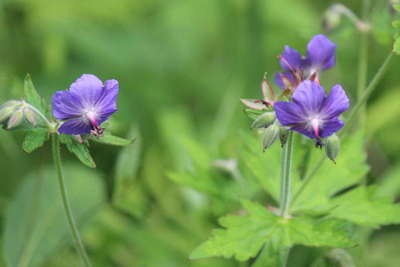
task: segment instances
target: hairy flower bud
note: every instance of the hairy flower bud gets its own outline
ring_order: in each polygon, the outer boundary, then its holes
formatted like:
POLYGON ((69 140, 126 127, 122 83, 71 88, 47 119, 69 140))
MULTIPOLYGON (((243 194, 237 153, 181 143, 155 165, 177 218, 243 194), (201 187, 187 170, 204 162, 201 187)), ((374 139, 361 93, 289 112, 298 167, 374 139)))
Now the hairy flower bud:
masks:
POLYGON ((21 101, 11 100, 9 101, 8 101, 1 106, 0 107, 0 123, 8 119, 12 114, 22 103, 21 101))
POLYGON ((335 164, 336 163, 336 159, 339 153, 340 147, 340 142, 339 137, 335 134, 326 139, 325 151, 328 158, 332 160, 335 164))
POLYGON ((7 125, 7 129, 11 129, 19 125, 20 125, 23 120, 24 116, 24 109, 23 107, 19 107, 18 109, 13 112, 8 121, 7 125))
POLYGON ((270 147, 277 139, 279 136, 279 125, 276 123, 274 123, 264 130, 263 137, 263 149, 264 151, 270 147))
POLYGON ((36 113, 29 107, 31 106, 25 106, 24 109, 24 116, 27 120, 29 122, 35 127, 37 125, 38 117, 36 113))
POLYGON ((251 128, 266 128, 270 126, 275 121, 276 117, 274 112, 266 112, 262 114, 255 119, 251 126, 251 128))

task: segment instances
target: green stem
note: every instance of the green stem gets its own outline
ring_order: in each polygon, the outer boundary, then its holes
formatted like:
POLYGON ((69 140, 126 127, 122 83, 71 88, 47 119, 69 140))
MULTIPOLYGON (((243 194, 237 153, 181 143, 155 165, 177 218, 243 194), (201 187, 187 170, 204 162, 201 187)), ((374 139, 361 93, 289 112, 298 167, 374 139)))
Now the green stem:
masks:
MULTIPOLYGON (((361 31, 360 34, 360 43, 358 59, 358 66, 357 89, 357 101, 359 101, 363 93, 363 92, 367 85, 368 63, 368 32, 361 31)), ((364 23, 365 22, 367 15, 367 11, 369 4, 368 5, 369 0, 364 0, 363 3, 364 7, 363 16, 364 23)), ((361 125, 363 125, 363 121, 365 116, 365 105, 363 105, 361 109, 363 109, 362 110, 359 117, 360 117, 361 125)))
POLYGON ((90 267, 92 266, 90 262, 89 258, 86 252, 81 238, 74 218, 71 209, 68 198, 67 191, 64 179, 61 160, 59 139, 58 135, 54 133, 52 136, 52 148, 53 158, 57 173, 59 184, 60 191, 64 208, 69 226, 74 240, 75 242, 75 246, 83 261, 86 267, 90 267))
POLYGON ((288 217, 289 213, 289 209, 291 197, 291 173, 292 165, 293 143, 293 132, 289 130, 288 138, 286 143, 283 148, 281 158, 281 182, 280 205, 280 215, 283 217, 288 217))
MULTIPOLYGON (((344 136, 347 132, 356 116, 368 99, 370 95, 376 87, 386 71, 393 56, 393 52, 390 52, 381 66, 371 81, 368 86, 363 92, 362 96, 358 100, 354 107, 352 109, 350 114, 347 119, 347 122, 344 129, 341 131, 340 136, 344 136)), ((292 200, 292 207, 298 199, 301 194, 305 189, 317 172, 324 162, 326 158, 325 156, 322 156, 308 175, 304 179, 302 184, 298 190, 295 194, 292 200)))
MULTIPOLYGON (((376 87, 386 71, 393 56, 393 52, 390 52, 383 63, 380 67, 368 86, 363 92, 362 96, 360 97, 355 105, 352 109, 347 119, 347 123, 346 125, 351 125, 356 116, 363 106, 367 101, 370 95, 376 87)), ((350 127, 346 126, 347 130, 350 127)), ((342 134, 343 136, 343 132, 342 130, 342 134)))

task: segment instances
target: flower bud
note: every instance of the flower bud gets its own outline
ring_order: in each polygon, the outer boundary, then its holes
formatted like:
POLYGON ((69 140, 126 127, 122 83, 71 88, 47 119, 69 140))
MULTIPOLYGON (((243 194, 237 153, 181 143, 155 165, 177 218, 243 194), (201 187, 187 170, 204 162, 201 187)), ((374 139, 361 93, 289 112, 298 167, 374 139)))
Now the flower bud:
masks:
POLYGON ((24 116, 24 109, 23 107, 19 107, 16 111, 13 112, 8 121, 7 125, 7 129, 10 129, 15 127, 19 125, 20 125, 23 120, 24 116))
POLYGON ((5 120, 9 118, 14 111, 21 105, 21 101, 11 100, 3 104, 0 108, 0 123, 5 120))
POLYGON ((261 101, 256 99, 241 99, 241 102, 246 106, 251 109, 258 110, 264 110, 266 109, 266 105, 261 101))
POLYGON ((266 73, 264 79, 262 82, 261 86, 263 98, 265 101, 271 104, 275 101, 275 95, 274 91, 272 87, 266 78, 266 73))
POLYGON ((251 126, 251 128, 266 128, 270 126, 275 121, 276 117, 274 112, 266 112, 262 114, 255 119, 251 126))
POLYGON ((28 106, 25 106, 24 109, 24 115, 25 117, 28 121, 29 122, 35 127, 37 124, 38 117, 36 113, 28 106))
POLYGON ((279 129, 280 127, 275 123, 274 123, 264 130, 263 139, 263 149, 264 151, 270 147, 277 139, 279 135, 279 129))
POLYGON ((328 8, 325 13, 323 17, 322 25, 324 30, 327 32, 330 32, 340 24, 341 16, 341 8, 342 10, 341 4, 334 4, 328 8))
POLYGON ((328 158, 332 160, 335 164, 336 163, 336 159, 339 153, 340 147, 340 142, 339 137, 335 134, 333 134, 333 135, 327 138, 326 139, 325 151, 328 158))

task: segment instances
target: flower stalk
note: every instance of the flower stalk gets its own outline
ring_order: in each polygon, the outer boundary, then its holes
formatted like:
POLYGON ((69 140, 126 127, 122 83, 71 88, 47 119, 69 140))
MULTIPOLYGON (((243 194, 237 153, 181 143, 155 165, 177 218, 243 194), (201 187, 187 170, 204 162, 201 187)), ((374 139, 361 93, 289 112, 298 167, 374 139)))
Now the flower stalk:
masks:
POLYGON ((292 165, 293 143, 294 143, 293 138, 293 132, 289 130, 287 141, 284 146, 282 151, 281 158, 281 182, 280 205, 280 215, 285 218, 289 217, 289 209, 291 197, 291 173, 292 165))
POLYGON ((63 206, 66 214, 67 219, 75 244, 75 246, 84 263, 84 266, 88 267, 92 267, 88 256, 85 249, 77 227, 70 205, 68 197, 67 190, 64 179, 61 160, 60 149, 60 144, 58 134, 54 133, 52 135, 52 151, 54 163, 56 169, 63 206))

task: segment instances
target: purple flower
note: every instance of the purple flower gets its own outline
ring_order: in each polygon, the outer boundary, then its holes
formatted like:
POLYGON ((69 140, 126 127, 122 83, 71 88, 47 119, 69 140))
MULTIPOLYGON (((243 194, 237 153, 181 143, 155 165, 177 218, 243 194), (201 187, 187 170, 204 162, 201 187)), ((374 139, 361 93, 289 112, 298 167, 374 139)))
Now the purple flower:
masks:
POLYGON ((336 45, 325 36, 320 34, 313 37, 310 41, 307 46, 307 56, 304 62, 304 67, 306 68, 309 75, 328 69, 332 67, 336 64, 336 45))
POLYGON ((103 129, 100 127, 101 123, 108 119, 110 115, 117 111, 116 102, 119 89, 118 81, 114 80, 108 80, 103 84, 95 75, 89 74, 84 74, 79 78, 70 86, 69 90, 61 91, 57 91, 52 98, 52 108, 54 117, 59 120, 64 121, 60 128, 58 129, 59 133, 75 135, 86 134, 92 134, 98 136, 102 135, 103 129))
POLYGON ((323 88, 318 83, 311 81, 303 81, 297 88, 292 97, 292 102, 276 102, 274 106, 277 118, 282 125, 291 127, 290 129, 298 132, 310 138, 316 139, 318 143, 321 138, 325 138, 340 130, 345 124, 338 118, 340 114, 346 111, 349 107, 349 100, 343 88, 339 85, 335 85, 331 90, 329 95, 327 96, 323 88))
POLYGON ((283 89, 289 88, 290 89, 294 89, 304 80, 311 80, 318 81, 318 76, 319 72, 326 70, 334 66, 336 62, 336 45, 325 36, 320 34, 313 37, 307 45, 307 56, 303 58, 298 51, 288 46, 285 46, 283 53, 279 56, 280 64, 284 71, 285 72, 280 72, 275 75, 275 81, 277 85, 283 89))

